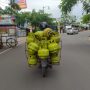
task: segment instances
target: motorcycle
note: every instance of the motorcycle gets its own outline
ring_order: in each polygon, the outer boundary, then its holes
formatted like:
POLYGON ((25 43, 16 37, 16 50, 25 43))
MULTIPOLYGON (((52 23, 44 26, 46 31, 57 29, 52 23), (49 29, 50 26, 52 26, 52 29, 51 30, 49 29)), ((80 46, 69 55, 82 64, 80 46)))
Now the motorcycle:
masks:
POLYGON ((36 58, 31 55, 32 56, 28 55, 27 46, 27 44, 25 44, 25 52, 27 60, 31 59, 30 60, 31 62, 29 63, 28 61, 28 64, 30 68, 34 66, 38 66, 39 69, 41 69, 42 75, 44 77, 46 77, 47 73, 47 69, 50 68, 52 68, 52 64, 50 59, 50 55, 48 58, 44 59, 44 60, 39 57, 38 56, 36 52, 36 58), (35 62, 32 62, 33 60, 35 62), (29 58, 30 57, 32 58, 29 58), (31 63, 33 64, 30 64, 31 63))
MULTIPOLYGON (((37 58, 36 60, 34 57, 33 61, 35 59, 34 63, 32 62, 32 64, 29 64, 28 62, 29 67, 31 68, 37 66, 38 66, 39 69, 41 69, 42 77, 46 77, 47 76, 47 72, 49 68, 52 69, 53 65, 59 65, 61 63, 59 62, 51 62, 51 56, 47 57, 49 58, 44 59, 44 60, 40 58, 36 55, 36 59, 37 58)), ((26 50, 26 55, 28 61, 28 54, 26 50)), ((32 61, 31 59, 29 60, 32 61)), ((59 58, 58 60, 60 60, 59 58)))
POLYGON ((29 36, 28 35, 26 39, 25 50, 28 64, 30 67, 38 65, 42 72, 42 76, 44 77, 48 74, 47 73, 48 68, 52 68, 53 65, 55 64, 55 65, 60 63, 60 59, 58 55, 59 55, 59 51, 61 51, 62 44, 61 46, 59 43, 60 41, 61 43, 60 38, 59 34, 58 34, 55 32, 49 33, 49 31, 51 32, 51 29, 47 28, 48 29, 44 30, 43 35, 42 37, 42 31, 39 31, 35 33, 30 33, 29 36), (51 36, 52 34, 56 34, 52 36, 51 36))
POLYGON ((39 59, 39 67, 41 70, 43 78, 44 77, 46 77, 48 68, 52 69, 52 64, 50 60, 50 57, 46 58, 48 59, 43 60, 39 58, 38 61, 39 59))

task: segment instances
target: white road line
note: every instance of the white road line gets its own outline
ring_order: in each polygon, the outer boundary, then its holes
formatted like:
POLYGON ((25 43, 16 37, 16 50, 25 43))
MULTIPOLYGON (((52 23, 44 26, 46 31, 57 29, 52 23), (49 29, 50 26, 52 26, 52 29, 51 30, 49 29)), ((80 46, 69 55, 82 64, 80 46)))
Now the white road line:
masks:
POLYGON ((0 55, 12 49, 13 48, 10 48, 5 50, 1 52, 0 51, 0 55))
MULTIPOLYGON (((14 48, 10 48, 5 50, 1 52, 0 51, 0 55, 5 53, 14 48)), ((19 46, 25 43, 20 43, 16 46, 19 46)))

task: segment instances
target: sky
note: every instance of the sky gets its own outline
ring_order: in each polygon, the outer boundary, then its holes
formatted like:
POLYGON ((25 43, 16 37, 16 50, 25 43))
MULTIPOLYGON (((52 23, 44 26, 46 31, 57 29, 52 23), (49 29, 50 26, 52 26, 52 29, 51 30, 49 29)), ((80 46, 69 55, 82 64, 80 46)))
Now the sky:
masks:
MULTIPOLYGON (((23 11, 32 11, 32 9, 34 9, 38 11, 39 10, 43 9, 43 6, 46 8, 44 9, 46 13, 52 14, 50 15, 55 18, 60 18, 61 12, 59 8, 58 9, 58 5, 59 5, 61 1, 59 0, 26 0, 27 4, 27 8, 22 10, 23 11), (48 8, 49 5, 49 10, 48 8)), ((76 5, 73 7, 72 13, 71 11, 72 15, 74 15, 78 18, 80 18, 82 14, 82 4, 80 3, 76 5)), ((7 6, 9 2, 9 0, 0 0, 0 5, 2 8, 6 8, 4 7, 7 6)))

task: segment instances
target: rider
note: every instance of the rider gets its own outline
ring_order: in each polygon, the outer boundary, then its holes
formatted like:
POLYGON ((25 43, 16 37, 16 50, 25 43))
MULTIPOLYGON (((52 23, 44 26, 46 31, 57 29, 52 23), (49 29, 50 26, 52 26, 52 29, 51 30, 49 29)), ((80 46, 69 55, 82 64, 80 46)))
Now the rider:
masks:
POLYGON ((39 24, 39 28, 42 30, 44 30, 46 28, 50 28, 54 31, 58 31, 58 30, 57 26, 53 25, 48 25, 48 23, 46 22, 42 22, 39 24))
POLYGON ((42 22, 39 24, 39 28, 42 30, 49 27, 48 23, 46 22, 42 22))
MULTIPOLYGON (((42 30, 44 30, 46 28, 50 28, 50 27, 47 22, 42 22, 39 24, 39 28, 42 30)), ((51 62, 49 62, 48 66, 51 68, 52 68, 51 62)), ((47 59, 50 61, 50 57, 47 59)), ((41 65, 38 67, 41 68, 41 65)))

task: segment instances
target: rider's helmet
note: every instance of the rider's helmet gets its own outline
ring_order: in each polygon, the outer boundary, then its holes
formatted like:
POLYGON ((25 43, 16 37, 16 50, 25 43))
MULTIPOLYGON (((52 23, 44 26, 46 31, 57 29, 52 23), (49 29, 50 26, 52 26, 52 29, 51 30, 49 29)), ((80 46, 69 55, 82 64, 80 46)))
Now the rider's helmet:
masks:
POLYGON ((39 25, 39 27, 41 30, 49 27, 48 23, 46 22, 41 22, 39 25))

